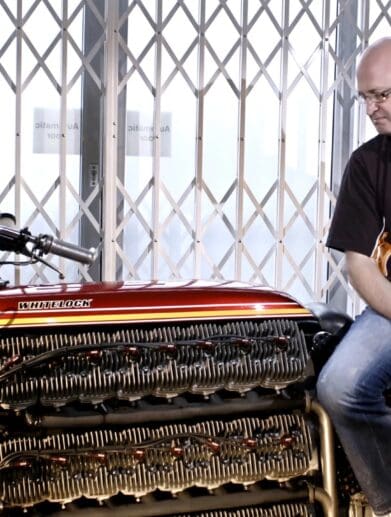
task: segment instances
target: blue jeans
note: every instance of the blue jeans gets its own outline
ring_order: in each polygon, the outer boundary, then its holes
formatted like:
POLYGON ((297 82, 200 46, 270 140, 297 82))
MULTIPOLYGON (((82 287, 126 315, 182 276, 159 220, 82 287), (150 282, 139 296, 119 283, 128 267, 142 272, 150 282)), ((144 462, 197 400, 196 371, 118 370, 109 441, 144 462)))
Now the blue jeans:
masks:
POLYGON ((384 391, 391 386, 391 321, 367 307, 362 314, 356 319, 320 373, 317 385, 317 396, 319 401, 329 414, 359 483, 375 513, 383 514, 391 511, 391 408, 385 404, 384 391))

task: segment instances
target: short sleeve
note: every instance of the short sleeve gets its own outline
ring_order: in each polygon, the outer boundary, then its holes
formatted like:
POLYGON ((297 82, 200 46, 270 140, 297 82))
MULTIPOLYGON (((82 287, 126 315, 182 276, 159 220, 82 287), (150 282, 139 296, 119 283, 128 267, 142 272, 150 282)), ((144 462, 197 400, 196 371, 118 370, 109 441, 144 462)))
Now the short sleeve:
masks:
POLYGON ((345 169, 326 245, 331 248, 343 251, 354 251, 368 256, 372 254, 376 241, 383 225, 383 218, 378 206, 377 197, 377 186, 376 175, 378 171, 377 161, 381 158, 375 153, 365 153, 358 149, 352 155, 345 169))

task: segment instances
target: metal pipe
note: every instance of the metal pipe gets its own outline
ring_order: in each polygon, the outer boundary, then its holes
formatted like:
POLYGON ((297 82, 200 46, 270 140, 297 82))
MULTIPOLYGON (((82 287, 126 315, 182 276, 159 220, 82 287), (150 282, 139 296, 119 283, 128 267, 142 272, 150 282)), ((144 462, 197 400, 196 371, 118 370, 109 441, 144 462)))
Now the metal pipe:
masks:
POLYGON ((208 404, 179 404, 152 406, 148 409, 135 409, 110 411, 106 414, 92 413, 62 415, 58 414, 52 415, 41 415, 37 418, 33 415, 26 413, 26 419, 28 424, 35 427, 48 428, 75 428, 87 426, 120 425, 166 422, 212 416, 217 417, 253 413, 258 413, 263 411, 290 410, 304 409, 304 403, 303 399, 295 400, 289 400, 271 396, 261 398, 255 401, 251 400, 239 400, 234 402, 222 403, 213 402, 208 404))
POLYGON ((198 80, 196 94, 197 98, 196 105, 196 131, 195 154, 195 181, 194 218, 195 222, 194 235, 194 278, 202 278, 202 261, 203 249, 202 238, 203 234, 202 227, 202 202, 203 182, 204 128, 205 80, 205 56, 206 4, 206 0, 199 0, 199 28, 198 35, 199 39, 198 50, 198 80))
POLYGON ((338 499, 336 485, 336 470, 335 459, 334 436, 334 432, 331 421, 323 407, 306 393, 307 411, 315 413, 317 415, 319 422, 320 444, 320 450, 321 464, 323 479, 323 485, 326 492, 330 498, 330 507, 328 508, 327 517, 338 517, 338 499))
POLYGON ((104 162, 103 173, 104 179, 103 214, 102 218, 104 222, 103 237, 103 280, 110 281, 115 280, 116 274, 116 186, 118 151, 117 147, 118 115, 118 19, 119 5, 118 0, 106 0, 105 9, 106 38, 105 47, 105 68, 106 74, 104 91, 105 91, 104 126, 104 162))
POLYGON ((246 115, 247 79, 247 54, 248 20, 248 2, 242 2, 241 11, 241 35, 240 58, 240 79, 238 115, 238 150, 237 173, 237 180, 236 195, 237 199, 236 218, 236 226, 235 279, 240 280, 242 277, 242 269, 243 241, 244 235, 243 226, 244 204, 245 180, 245 137, 246 115))
POLYGON ((310 492, 309 493, 310 498, 310 502, 316 501, 321 504, 323 511, 324 517, 333 517, 337 516, 333 507, 333 502, 330 496, 325 490, 318 487, 309 487, 310 492))
POLYGON ((152 244, 151 280, 159 280, 159 274, 160 250, 162 246, 161 237, 160 212, 161 184, 160 164, 161 146, 161 107, 162 85, 162 58, 163 4, 162 0, 156 0, 156 30, 155 37, 156 41, 155 48, 155 86, 154 91, 153 126, 154 130, 153 139, 153 158, 152 167, 153 173, 152 196, 152 244))

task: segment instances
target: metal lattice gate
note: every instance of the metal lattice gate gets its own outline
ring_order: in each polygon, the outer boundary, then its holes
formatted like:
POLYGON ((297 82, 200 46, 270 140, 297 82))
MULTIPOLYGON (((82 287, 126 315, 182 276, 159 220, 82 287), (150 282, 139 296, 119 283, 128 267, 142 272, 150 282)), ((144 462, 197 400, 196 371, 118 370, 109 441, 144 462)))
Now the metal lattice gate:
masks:
MULTIPOLYGON (((51 2, 47 0, 0 2, 0 100, 4 122, 1 129, 3 166, 0 181, 0 210, 16 212, 19 224, 88 246, 99 245, 101 260, 91 270, 59 262, 69 281, 81 279, 175 279, 179 278, 232 279, 267 284, 290 293, 304 301, 325 299, 354 313, 360 305, 344 278, 341 258, 323 247, 343 168, 350 151, 371 134, 353 96, 356 59, 367 43, 390 32, 389 2, 362 0, 198 0, 96 0, 51 2)), ((17 282, 44 282, 57 280, 49 268, 38 267, 3 271, 17 282)))

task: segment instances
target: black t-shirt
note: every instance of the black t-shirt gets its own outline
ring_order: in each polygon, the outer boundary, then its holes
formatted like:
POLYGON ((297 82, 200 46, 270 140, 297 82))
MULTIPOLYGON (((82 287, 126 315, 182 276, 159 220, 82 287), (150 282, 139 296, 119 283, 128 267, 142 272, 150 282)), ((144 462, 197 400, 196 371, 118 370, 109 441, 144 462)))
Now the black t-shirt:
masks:
POLYGON ((342 251, 354 251, 365 255, 371 256, 377 240, 384 227, 387 231, 391 226, 391 137, 387 135, 379 135, 365 143, 352 153, 344 173, 326 245, 342 251))

